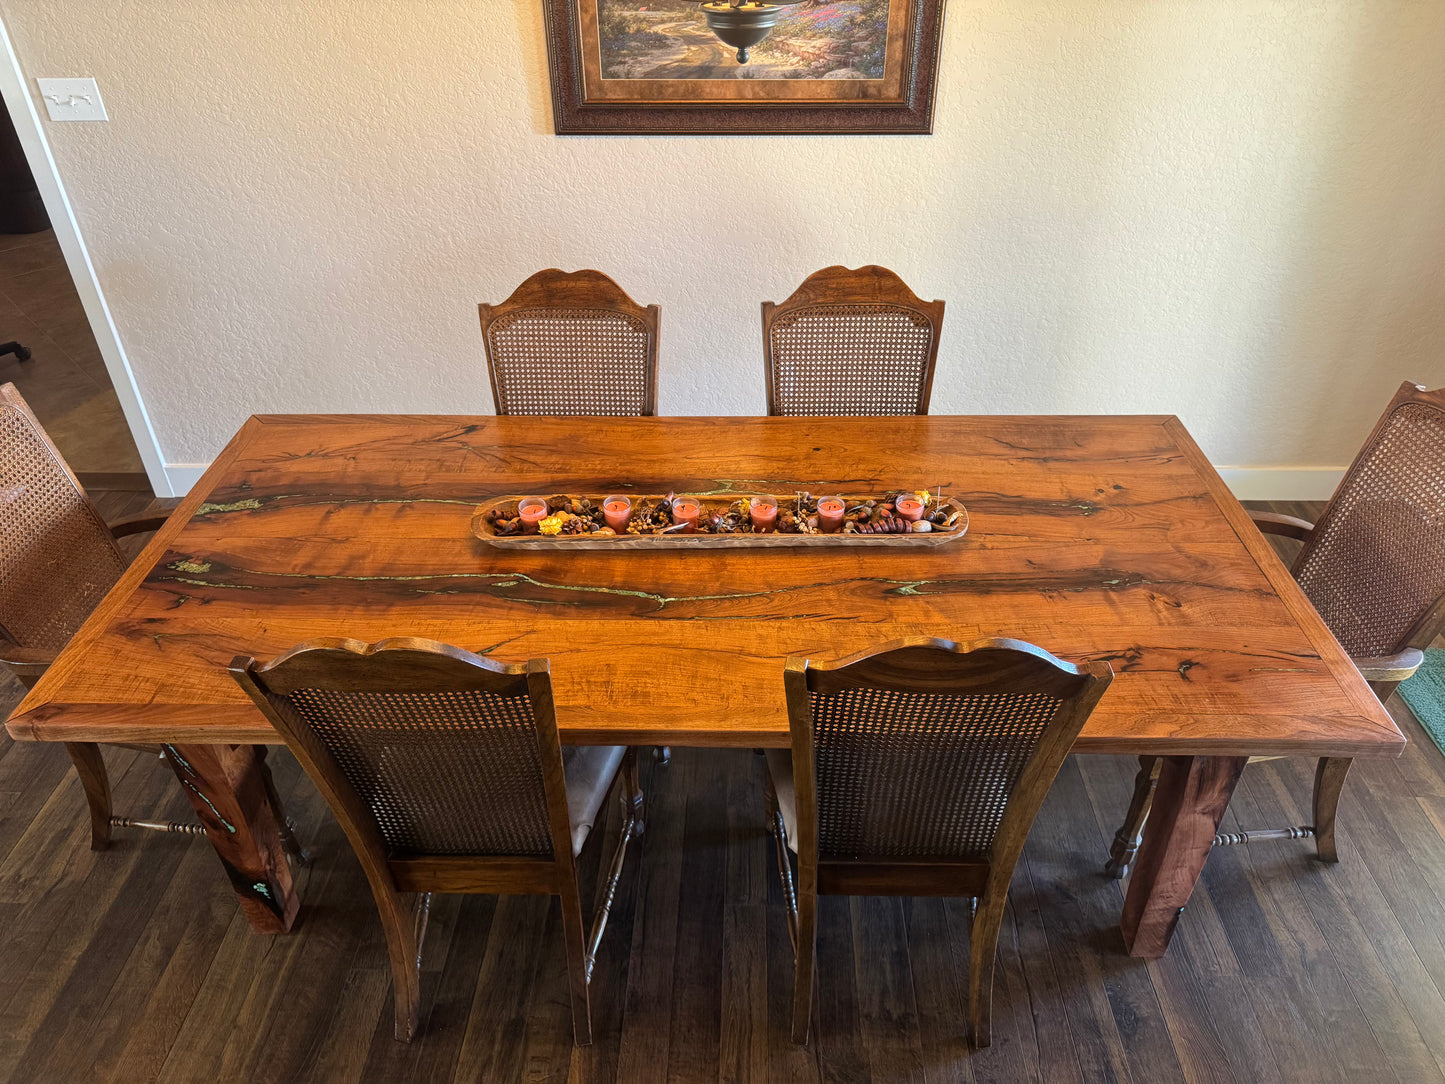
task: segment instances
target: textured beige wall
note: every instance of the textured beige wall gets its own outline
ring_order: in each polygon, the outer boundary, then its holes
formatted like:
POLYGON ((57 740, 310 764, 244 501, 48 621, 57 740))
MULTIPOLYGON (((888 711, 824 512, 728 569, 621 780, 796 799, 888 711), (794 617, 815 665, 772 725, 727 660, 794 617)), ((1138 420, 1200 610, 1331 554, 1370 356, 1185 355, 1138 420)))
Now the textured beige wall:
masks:
POLYGON ((552 134, 540 0, 0 0, 26 77, 97 76, 112 122, 47 126, 50 140, 168 462, 205 462, 251 411, 489 411, 474 304, 501 298, 535 268, 602 267, 639 299, 663 305, 662 413, 761 413, 758 300, 784 297, 807 272, 832 262, 889 264, 921 294, 949 301, 935 400, 936 412, 1178 412, 1218 464, 1341 466, 1401 378, 1445 384, 1445 3, 1418 0, 949 0, 933 137, 781 138, 558 138, 552 134))

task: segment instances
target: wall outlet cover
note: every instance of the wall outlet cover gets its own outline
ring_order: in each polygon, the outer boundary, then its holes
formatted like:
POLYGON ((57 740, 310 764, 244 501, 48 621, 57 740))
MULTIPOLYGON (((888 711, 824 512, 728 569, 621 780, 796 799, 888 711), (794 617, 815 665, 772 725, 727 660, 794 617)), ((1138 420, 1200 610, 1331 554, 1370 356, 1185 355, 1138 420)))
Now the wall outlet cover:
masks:
POLYGON ((108 121, 108 117, 94 78, 40 78, 36 80, 50 119, 54 121, 108 121))

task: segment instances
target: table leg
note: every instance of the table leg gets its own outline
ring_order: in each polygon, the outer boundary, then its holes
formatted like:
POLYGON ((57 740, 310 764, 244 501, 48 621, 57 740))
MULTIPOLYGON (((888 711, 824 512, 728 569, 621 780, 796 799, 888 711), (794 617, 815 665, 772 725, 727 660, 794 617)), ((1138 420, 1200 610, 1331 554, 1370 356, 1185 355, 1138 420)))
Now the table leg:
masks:
POLYGON ((1213 838, 1248 758, 1244 757, 1171 756, 1164 759, 1152 805, 1124 903, 1121 925, 1127 950, 1134 956, 1157 959, 1165 954, 1180 914, 1191 894, 1210 851, 1213 838))
POLYGON ((283 815, 274 805, 267 786, 264 765, 265 747, 248 745, 181 745, 164 745, 167 758, 195 810, 234 887, 242 909, 255 931, 262 933, 283 933, 290 929, 300 907, 282 845, 283 815))

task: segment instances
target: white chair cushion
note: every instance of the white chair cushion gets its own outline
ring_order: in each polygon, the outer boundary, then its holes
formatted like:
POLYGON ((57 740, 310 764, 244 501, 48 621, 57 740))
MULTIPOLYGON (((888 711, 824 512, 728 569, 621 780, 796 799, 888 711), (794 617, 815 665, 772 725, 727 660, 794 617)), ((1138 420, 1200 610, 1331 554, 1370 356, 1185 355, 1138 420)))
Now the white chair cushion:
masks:
POLYGON ((574 857, 579 854, 594 824, 602 804, 618 772, 627 750, 627 746, 562 746, 562 755, 574 857))
POLYGON ((789 848, 797 853, 797 826, 796 801, 791 750, 770 748, 765 750, 766 763, 775 791, 779 808, 783 818, 789 848))

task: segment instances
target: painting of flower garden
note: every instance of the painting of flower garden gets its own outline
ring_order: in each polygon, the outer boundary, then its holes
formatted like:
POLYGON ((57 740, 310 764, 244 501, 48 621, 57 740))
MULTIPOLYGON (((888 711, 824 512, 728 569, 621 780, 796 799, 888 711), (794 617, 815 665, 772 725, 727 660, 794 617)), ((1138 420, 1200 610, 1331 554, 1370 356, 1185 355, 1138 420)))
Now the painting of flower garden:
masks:
POLYGON ((698 4, 675 0, 597 0, 601 76, 607 80, 786 79, 883 79, 891 0, 805 0, 787 9, 769 36, 751 49, 748 64, 737 63, 736 50, 720 41, 709 28, 698 4))

